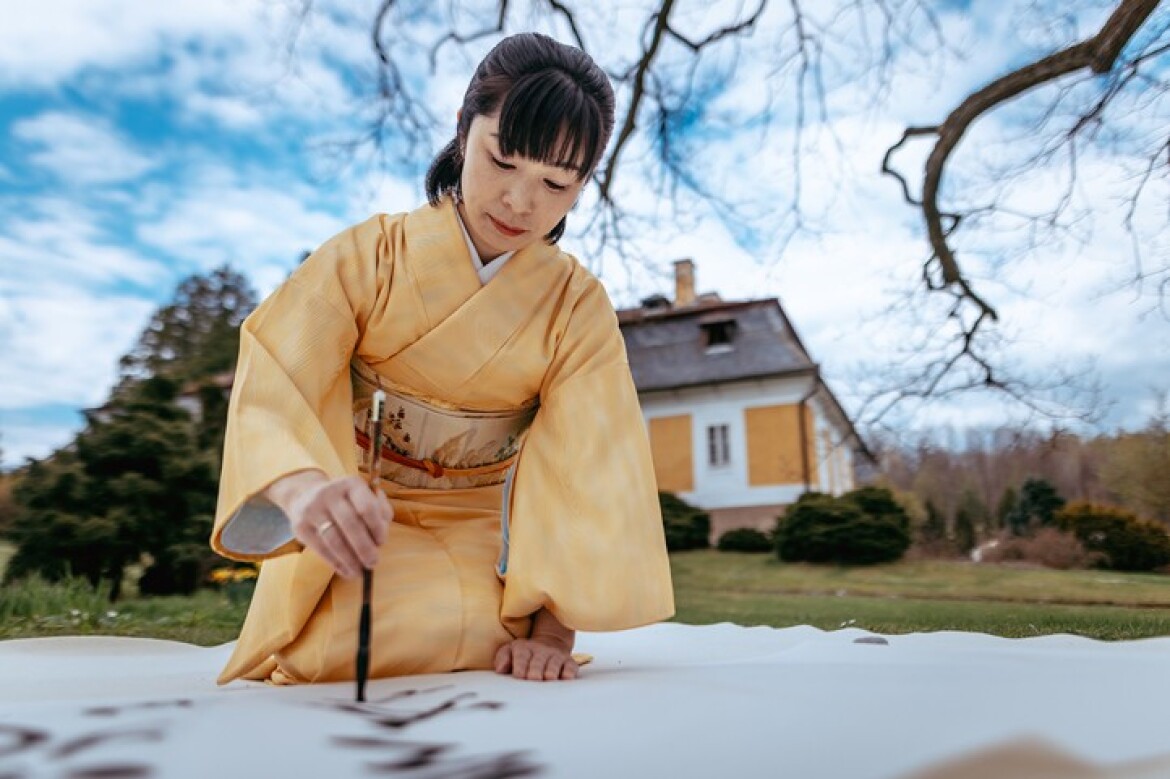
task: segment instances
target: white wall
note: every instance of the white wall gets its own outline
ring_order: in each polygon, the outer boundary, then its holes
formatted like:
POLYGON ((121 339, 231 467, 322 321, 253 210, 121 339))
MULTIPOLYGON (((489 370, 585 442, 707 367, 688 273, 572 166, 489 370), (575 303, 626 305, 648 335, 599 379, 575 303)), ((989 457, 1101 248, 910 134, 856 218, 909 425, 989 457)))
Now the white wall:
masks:
POLYGON ((853 475, 853 447, 849 429, 842 429, 839 412, 827 402, 822 393, 818 393, 811 402, 815 417, 815 427, 817 439, 817 460, 819 483, 814 489, 831 494, 840 494, 852 490, 855 486, 853 475), (827 432, 829 442, 825 442, 827 432))
MULTIPOLYGON (((644 419, 691 414, 693 463, 695 490, 678 495, 688 502, 706 508, 717 508, 792 503, 803 491, 803 484, 757 487, 748 486, 747 445, 745 425, 745 409, 758 406, 796 404, 815 386, 811 376, 751 380, 722 385, 708 385, 677 390, 643 393, 639 396, 644 419), (710 466, 707 445, 707 427, 726 424, 729 430, 730 463, 725 466, 710 466)), ((814 398, 813 405, 818 430, 829 423, 814 398)), ((809 486, 815 490, 827 489, 827 477, 824 488, 818 481, 809 486)), ((824 478, 827 472, 823 463, 818 472, 824 478)), ((836 431, 833 440, 840 439, 841 433, 836 431)))

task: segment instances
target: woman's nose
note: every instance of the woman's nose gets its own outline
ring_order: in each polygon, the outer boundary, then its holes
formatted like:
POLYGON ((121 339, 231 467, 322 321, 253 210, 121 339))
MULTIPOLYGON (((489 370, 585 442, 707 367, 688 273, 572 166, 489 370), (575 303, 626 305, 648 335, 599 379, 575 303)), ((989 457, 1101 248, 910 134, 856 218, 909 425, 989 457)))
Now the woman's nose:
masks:
POLYGON ((515 182, 505 189, 504 196, 505 205, 516 215, 526 215, 532 211, 534 199, 529 186, 519 182, 515 182))

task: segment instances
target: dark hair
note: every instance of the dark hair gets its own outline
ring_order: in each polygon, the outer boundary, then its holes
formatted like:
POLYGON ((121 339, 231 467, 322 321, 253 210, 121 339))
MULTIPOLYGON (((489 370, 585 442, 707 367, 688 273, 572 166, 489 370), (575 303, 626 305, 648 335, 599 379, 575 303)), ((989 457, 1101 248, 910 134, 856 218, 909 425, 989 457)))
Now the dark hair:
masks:
MULTIPOLYGON (((585 52, 538 33, 524 33, 508 37, 495 46, 478 66, 465 93, 456 137, 441 150, 426 173, 425 187, 429 202, 435 206, 446 193, 459 193, 463 164, 462 146, 475 116, 499 114, 500 152, 506 156, 516 154, 548 164, 559 165, 569 162, 578 172, 578 181, 588 177, 600 161, 614 125, 614 95, 607 76, 585 52)), ((564 218, 544 238, 554 244, 565 232, 564 218)))

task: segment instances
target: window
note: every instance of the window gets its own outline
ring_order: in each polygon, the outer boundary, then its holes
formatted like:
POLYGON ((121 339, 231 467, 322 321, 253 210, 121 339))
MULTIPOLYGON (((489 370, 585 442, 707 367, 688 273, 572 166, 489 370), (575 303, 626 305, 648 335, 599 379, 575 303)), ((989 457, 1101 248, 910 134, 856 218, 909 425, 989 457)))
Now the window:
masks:
POLYGON ((737 327, 735 319, 720 318, 699 323, 703 333, 704 345, 708 354, 727 352, 734 350, 733 343, 737 327))
POLYGON ((727 424, 707 426, 709 463, 712 466, 727 466, 730 462, 729 429, 727 424))

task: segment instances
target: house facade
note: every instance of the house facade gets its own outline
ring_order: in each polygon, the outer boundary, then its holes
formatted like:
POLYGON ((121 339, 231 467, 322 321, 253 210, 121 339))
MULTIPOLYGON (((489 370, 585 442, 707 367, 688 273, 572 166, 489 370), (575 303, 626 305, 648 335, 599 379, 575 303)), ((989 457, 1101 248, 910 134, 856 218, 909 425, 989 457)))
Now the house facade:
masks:
POLYGON ((675 263, 676 298, 648 297, 639 308, 619 310, 618 315, 650 440, 659 487, 710 512, 712 541, 731 528, 746 527, 772 531, 777 517, 806 490, 837 494, 851 490, 872 465, 872 458, 844 410, 828 387, 776 298, 727 302, 712 294, 695 295, 693 261, 681 260, 675 263))

